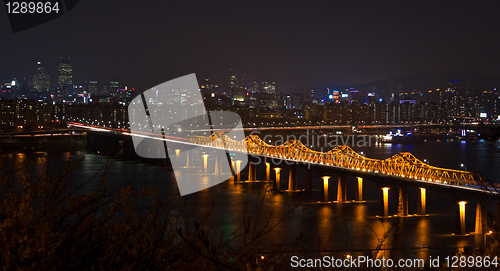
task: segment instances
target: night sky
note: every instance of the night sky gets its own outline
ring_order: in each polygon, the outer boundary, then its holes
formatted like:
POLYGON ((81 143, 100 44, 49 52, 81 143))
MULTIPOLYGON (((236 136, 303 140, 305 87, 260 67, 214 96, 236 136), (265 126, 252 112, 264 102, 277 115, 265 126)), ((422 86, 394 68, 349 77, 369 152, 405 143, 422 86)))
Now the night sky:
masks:
POLYGON ((303 91, 309 87, 355 84, 415 73, 442 73, 471 72, 500 75, 500 1, 262 1, 132 1, 82 0, 74 9, 60 18, 37 27, 13 34, 4 9, 0 11, 0 79, 25 76, 36 73, 36 61, 41 61, 49 70, 54 85, 60 57, 70 56, 73 66, 75 83, 82 83, 86 80, 108 81, 112 77, 118 77, 120 81, 133 86, 149 87, 189 73, 196 73, 199 80, 207 78, 224 87, 228 84, 229 69, 236 68, 241 78, 276 82, 278 91, 291 92, 303 91))

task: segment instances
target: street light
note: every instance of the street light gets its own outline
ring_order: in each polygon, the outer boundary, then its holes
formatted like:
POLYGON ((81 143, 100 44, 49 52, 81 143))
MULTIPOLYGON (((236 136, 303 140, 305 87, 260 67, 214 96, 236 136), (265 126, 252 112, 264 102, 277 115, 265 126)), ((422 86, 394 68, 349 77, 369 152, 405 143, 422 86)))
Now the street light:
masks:
POLYGON ((464 171, 467 171, 466 166, 466 164, 465 166, 462 162, 461 167, 464 168, 464 171))

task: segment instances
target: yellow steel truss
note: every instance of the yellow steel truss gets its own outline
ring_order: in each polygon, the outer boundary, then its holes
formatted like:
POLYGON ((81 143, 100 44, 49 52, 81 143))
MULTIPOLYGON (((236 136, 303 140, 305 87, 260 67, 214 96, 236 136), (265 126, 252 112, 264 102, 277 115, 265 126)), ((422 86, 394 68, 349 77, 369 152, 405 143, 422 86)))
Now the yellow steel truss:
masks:
POLYGON ((321 152, 310 149, 297 140, 290 140, 279 146, 272 145, 265 143, 258 135, 249 135, 244 140, 238 141, 232 139, 223 132, 215 132, 210 136, 206 137, 200 136, 194 136, 190 138, 191 143, 196 144, 242 152, 270 157, 294 160, 299 162, 314 163, 357 170, 367 172, 371 172, 433 182, 458 185, 482 185, 481 178, 478 174, 470 172, 436 167, 423 162, 418 159, 409 152, 404 152, 398 153, 389 158, 383 160, 368 158, 356 153, 353 149, 348 146, 343 145, 337 146, 326 152, 321 152))

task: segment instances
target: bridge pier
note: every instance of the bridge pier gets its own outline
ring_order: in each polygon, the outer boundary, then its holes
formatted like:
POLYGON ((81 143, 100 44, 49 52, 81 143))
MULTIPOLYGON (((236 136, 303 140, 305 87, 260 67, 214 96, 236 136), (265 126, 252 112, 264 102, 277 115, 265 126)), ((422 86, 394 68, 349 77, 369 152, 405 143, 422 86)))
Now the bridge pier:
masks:
POLYGON ((241 174, 240 169, 242 160, 241 162, 241 160, 237 160, 236 162, 235 160, 236 168, 236 182, 239 183, 241 182, 241 174))
POLYGON ((454 234, 457 235, 463 235, 461 236, 467 235, 466 232, 466 226, 465 221, 466 223, 465 217, 466 219, 465 214, 467 201, 460 201, 458 202, 458 206, 457 225, 457 233, 454 234))
POLYGON ((337 203, 345 203, 346 201, 346 176, 344 175, 339 175, 338 180, 337 199, 337 203))
POLYGON ((427 216, 426 211, 426 188, 419 188, 420 190, 420 195, 418 198, 417 215, 420 216, 427 216))
POLYGON ((475 234, 486 234, 488 230, 487 227, 487 223, 486 208, 485 203, 478 199, 477 201, 476 208, 475 232, 475 234))
POLYGON ((235 172, 234 161, 230 158, 228 158, 228 161, 230 161, 229 166, 229 168, 231 176, 229 179, 233 181, 234 184, 235 182, 235 172))
POLYGON ((323 181, 323 197, 322 202, 329 202, 329 195, 328 191, 329 187, 329 182, 330 176, 324 176, 322 177, 323 181))
POLYGON ((273 190, 277 192, 280 192, 280 185, 281 187, 280 180, 280 174, 281 168, 277 167, 273 169, 275 170, 275 176, 273 184, 273 190))
POLYGON ((296 191, 297 189, 296 167, 295 165, 291 165, 290 167, 289 176, 289 185, 288 190, 291 191, 296 191))
POLYGON ((193 167, 192 162, 192 156, 191 158, 190 153, 189 151, 185 153, 187 154, 186 161, 186 168, 190 168, 193 167))
POLYGON ((248 177, 247 181, 250 182, 255 182, 256 180, 256 166, 250 161, 248 164, 248 177))
POLYGON ((265 177, 264 181, 266 182, 270 182, 271 180, 270 174, 271 172, 271 164, 269 162, 265 162, 265 177))
POLYGON ((177 166, 180 166, 180 160, 179 162, 180 156, 180 151, 181 151, 180 149, 176 149, 175 152, 176 156, 175 157, 175 162, 177 166))
POLYGON ((402 184, 399 189, 398 209, 398 216, 401 217, 408 217, 408 195, 407 186, 403 186, 402 184))
POLYGON ((233 183, 237 182, 236 181, 235 167, 235 163, 231 158, 230 161, 230 166, 232 175, 233 183))
MULTIPOLYGON (((203 159, 203 171, 206 175, 208 172, 208 156, 210 155, 206 154, 204 154, 202 155, 203 159)), ((188 155, 189 157, 189 153, 188 151, 188 155)))
POLYGON ((390 189, 390 187, 382 187, 381 190, 382 190, 380 204, 380 215, 377 217, 386 218, 390 217, 389 212, 389 196, 388 192, 390 189))
POLYGON ((355 202, 364 202, 363 199, 363 178, 359 177, 357 177, 357 187, 355 193, 355 202))
POLYGON ((222 174, 222 170, 221 166, 222 166, 221 162, 219 161, 219 157, 216 155, 215 159, 214 172, 215 175, 219 175, 222 174))

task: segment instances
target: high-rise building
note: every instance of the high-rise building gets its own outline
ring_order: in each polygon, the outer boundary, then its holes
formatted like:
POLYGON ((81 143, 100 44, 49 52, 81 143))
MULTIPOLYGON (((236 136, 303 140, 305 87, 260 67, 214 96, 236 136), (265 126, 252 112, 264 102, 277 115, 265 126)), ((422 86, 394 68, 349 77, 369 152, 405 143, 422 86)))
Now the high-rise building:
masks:
POLYGON ((50 77, 48 73, 47 72, 45 67, 41 65, 41 62, 36 63, 38 64, 36 80, 36 87, 39 92, 45 91, 49 91, 50 87, 50 77))
POLYGON ((315 97, 315 93, 314 89, 311 88, 307 90, 308 95, 309 93, 310 98, 314 99, 315 97))
POLYGON ((111 78, 109 85, 109 92, 113 95, 117 95, 118 91, 120 88, 119 79, 117 78, 111 78))
POLYGON ((232 105, 237 106, 245 106, 247 97, 246 93, 246 89, 242 87, 234 87, 232 91, 232 105))
POLYGON ((254 108, 259 107, 259 101, 261 94, 259 91, 259 86, 258 82, 252 79, 247 81, 247 85, 248 105, 249 108, 254 108))
POLYGON ((349 91, 350 102, 351 104, 354 103, 359 103, 359 91, 354 89, 355 88, 350 88, 349 91))
POLYGON ((98 83, 98 81, 86 81, 86 83, 85 90, 90 94, 97 94, 99 88, 98 83))
POLYGON ((329 88, 325 88, 324 90, 323 88, 323 94, 321 98, 327 100, 329 99, 329 95, 332 94, 330 89, 329 88))
POLYGON ((56 91, 56 96, 57 100, 63 100, 68 96, 66 95, 70 95, 74 94, 73 91, 72 71, 72 67, 69 60, 71 58, 66 59, 62 59, 62 56, 61 58, 61 62, 58 69, 58 83, 56 91))
POLYGON ((238 86, 238 75, 236 69, 230 69, 231 75, 230 73, 229 82, 229 86, 230 90, 238 86))
POLYGON ((332 97, 333 102, 336 103, 340 103, 340 92, 337 90, 333 90, 332 97))
POLYGON ((274 95, 276 92, 275 86, 275 82, 270 83, 266 82, 262 82, 262 88, 263 92, 269 94, 274 95))
POLYGON ((58 84, 60 88, 65 88, 69 86, 72 86, 73 81, 72 80, 72 68, 71 64, 69 60, 70 58, 66 59, 68 60, 62 60, 60 66, 59 64, 59 69, 58 84))

